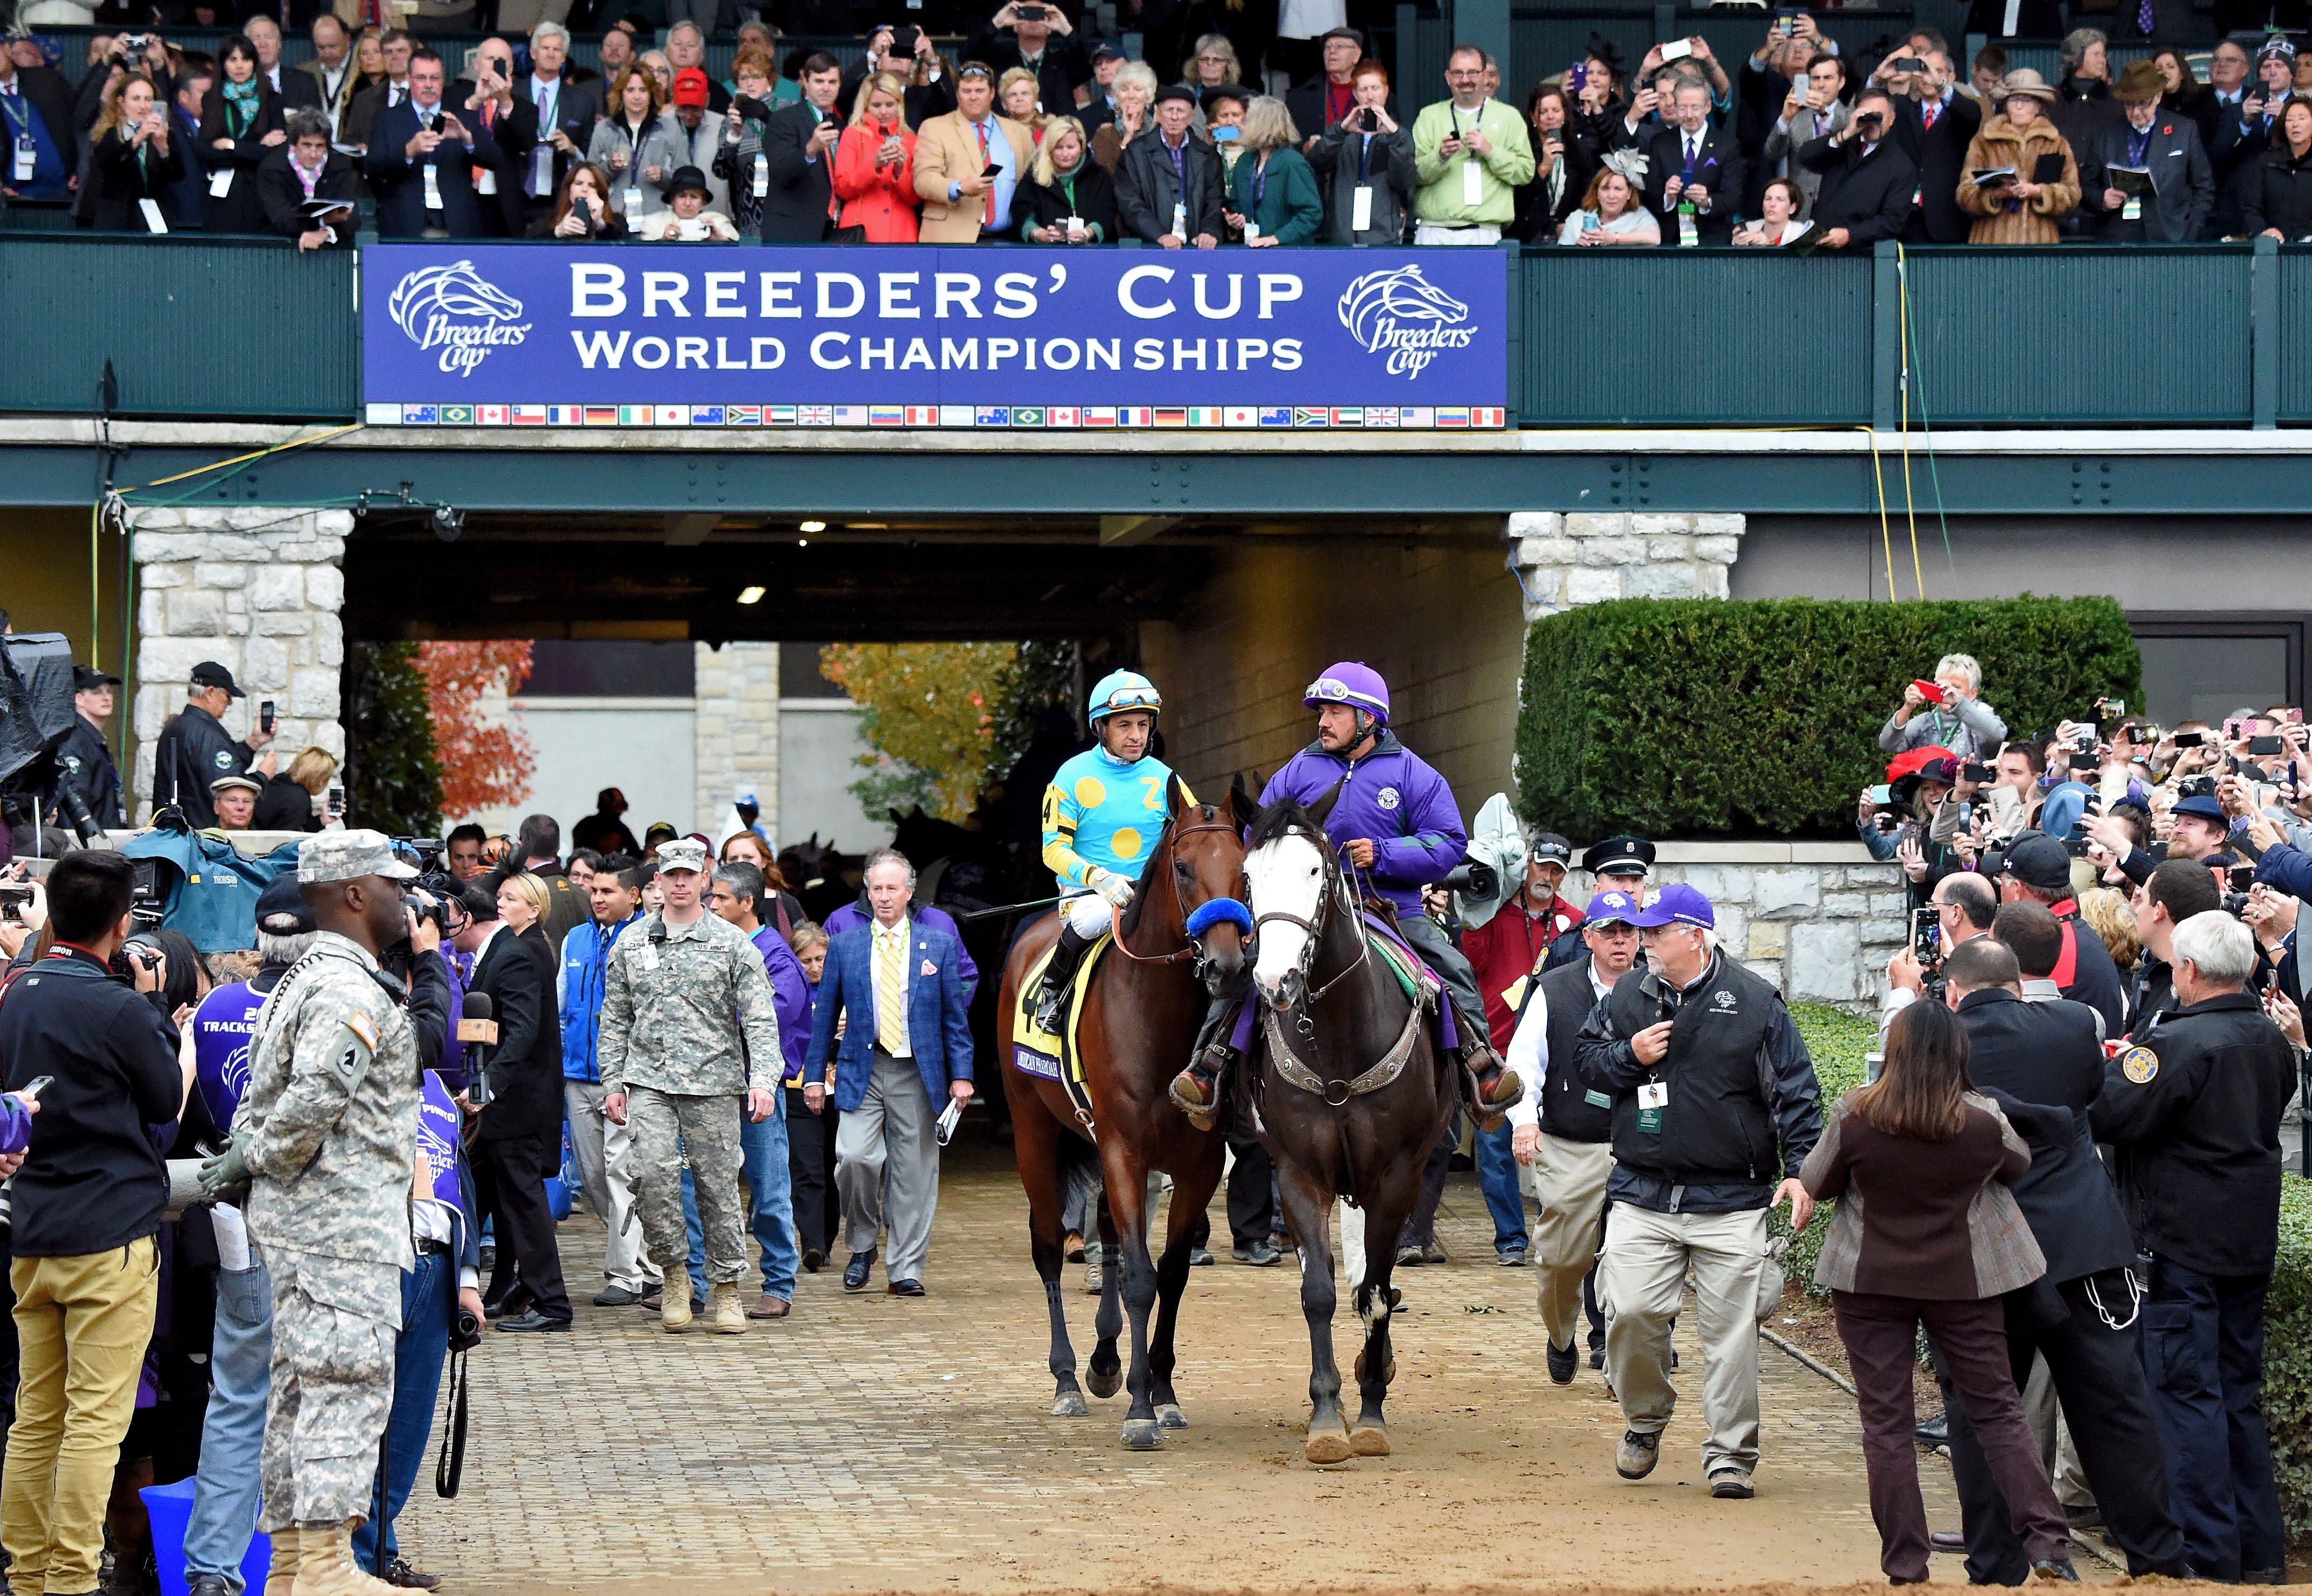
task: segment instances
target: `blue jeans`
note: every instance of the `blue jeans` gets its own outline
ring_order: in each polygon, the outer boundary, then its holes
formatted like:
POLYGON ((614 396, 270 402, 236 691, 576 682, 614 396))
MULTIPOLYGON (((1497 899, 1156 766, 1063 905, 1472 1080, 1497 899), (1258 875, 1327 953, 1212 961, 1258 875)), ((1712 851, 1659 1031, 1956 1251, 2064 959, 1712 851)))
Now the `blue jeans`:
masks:
POLYGON ((221 1576, 234 1596, 243 1591, 242 1563, 256 1531, 259 1505, 259 1461, 270 1383, 272 1298, 267 1270, 258 1262, 245 1271, 219 1270, 210 1371, 213 1390, 206 1410, 194 1504, 183 1543, 187 1581, 203 1574, 221 1576))
POLYGON ((2203 1579, 2238 1582, 2246 1571, 2280 1569, 2285 1562, 2285 1537, 2261 1400, 2264 1317, 2270 1277, 2223 1278, 2204 1275, 2161 1259, 2157 1265, 2150 1294, 2143 1304, 2140 1352, 2150 1390, 2152 1413, 2167 1457, 2174 1513, 2184 1531, 2185 1559, 2203 1579))
MULTIPOLYGON (((749 1226, 760 1249, 764 1294, 792 1302, 801 1259, 793 1213, 784 1091, 773 1092, 774 1113, 759 1124, 741 1116, 742 1169, 753 1199, 749 1226)), ((683 1203, 694 1297, 706 1296, 703 1226, 699 1218, 691 1169, 683 1169, 683 1203)))
POLYGON ((360 1569, 379 1572, 399 1554, 392 1523, 407 1502, 426 1455, 449 1339, 450 1316, 456 1295, 456 1259, 448 1252, 429 1252, 417 1255, 416 1269, 403 1275, 402 1327, 396 1339, 393 1400, 387 1428, 386 1495, 382 1517, 385 1550, 381 1561, 376 1553, 379 1527, 372 1496, 372 1517, 354 1535, 354 1553, 360 1569))
POLYGON ((1496 1252, 1529 1248, 1524 1202, 1512 1149, 1513 1126, 1504 1123, 1493 1132, 1477 1131, 1475 1137, 1476 1161, 1482 1190, 1495 1225, 1496 1252))

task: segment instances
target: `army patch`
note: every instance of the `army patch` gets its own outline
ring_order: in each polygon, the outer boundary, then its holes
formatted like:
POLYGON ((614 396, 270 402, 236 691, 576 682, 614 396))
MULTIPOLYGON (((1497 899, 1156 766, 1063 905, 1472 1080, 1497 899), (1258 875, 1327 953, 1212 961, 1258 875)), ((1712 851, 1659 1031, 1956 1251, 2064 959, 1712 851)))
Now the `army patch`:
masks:
POLYGON ((366 1015, 356 1011, 346 1021, 346 1027, 373 1052, 378 1045, 378 1033, 373 1023, 366 1015))
POLYGON ((2157 1076, 2159 1066, 2159 1058, 2150 1048, 2137 1046, 2128 1050, 2120 1059, 2122 1071, 2131 1083, 2141 1086, 2150 1083, 2157 1076))

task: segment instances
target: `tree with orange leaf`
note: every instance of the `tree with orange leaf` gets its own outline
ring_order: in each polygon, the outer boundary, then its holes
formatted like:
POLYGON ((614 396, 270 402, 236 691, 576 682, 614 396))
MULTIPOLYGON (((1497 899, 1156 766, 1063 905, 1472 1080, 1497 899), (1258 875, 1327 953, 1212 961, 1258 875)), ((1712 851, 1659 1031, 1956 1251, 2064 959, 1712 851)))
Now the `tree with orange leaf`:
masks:
POLYGON ((413 666, 426 683, 437 760, 442 774, 442 810, 455 817, 498 805, 517 805, 528 798, 535 766, 534 752, 525 732, 512 724, 485 725, 477 715, 481 698, 493 692, 509 695, 518 691, 530 674, 533 645, 528 641, 435 641, 418 642, 413 666))

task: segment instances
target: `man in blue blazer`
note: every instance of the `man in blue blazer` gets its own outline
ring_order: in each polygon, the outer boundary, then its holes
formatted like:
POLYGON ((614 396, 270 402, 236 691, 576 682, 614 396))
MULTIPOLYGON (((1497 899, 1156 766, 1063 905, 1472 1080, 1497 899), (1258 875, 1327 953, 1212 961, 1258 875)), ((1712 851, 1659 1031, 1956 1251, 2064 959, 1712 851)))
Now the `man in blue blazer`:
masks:
POLYGON ((385 238, 479 237, 485 232, 483 201, 474 191, 472 173, 476 165, 496 171, 504 163, 503 153, 491 131, 478 118, 462 122, 443 101, 444 66, 439 55, 422 48, 411 57, 408 98, 380 112, 373 126, 363 167, 375 195, 379 233, 385 238))
POLYGON ((887 1219, 891 1239, 885 1276, 892 1295, 918 1296, 936 1206, 939 1157, 936 1121, 951 1099, 959 1108, 973 1094, 972 1051, 961 945, 955 937, 909 917, 915 871, 905 856, 887 848, 869 855, 863 876, 872 919, 832 938, 816 1001, 810 1060, 836 1060, 835 1100, 841 1115, 837 1135, 836 1180, 852 1255, 843 1280, 847 1292, 863 1290, 874 1262, 879 1230, 887 1219), (837 1054, 837 1020, 845 1022, 837 1054))

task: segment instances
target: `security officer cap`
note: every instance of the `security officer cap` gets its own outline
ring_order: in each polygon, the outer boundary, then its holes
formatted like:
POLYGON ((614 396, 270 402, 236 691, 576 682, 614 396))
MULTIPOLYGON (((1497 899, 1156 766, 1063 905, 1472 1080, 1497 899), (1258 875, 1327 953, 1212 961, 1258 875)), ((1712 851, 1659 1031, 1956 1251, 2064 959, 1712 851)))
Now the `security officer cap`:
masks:
POLYGON ((1656 856, 1655 845, 1644 839, 1628 835, 1619 835, 1594 843, 1582 855, 1581 867, 1592 875, 1628 875, 1649 876, 1656 856))
POLYGON ((103 672, 93 667, 75 665, 74 668, 74 685, 75 692, 93 690, 107 685, 118 685, 122 678, 103 672))
POLYGON ((232 698, 241 698, 247 695, 236 684, 228 667, 217 661, 201 661, 193 666, 188 676, 189 685, 196 689, 222 688, 232 698))

